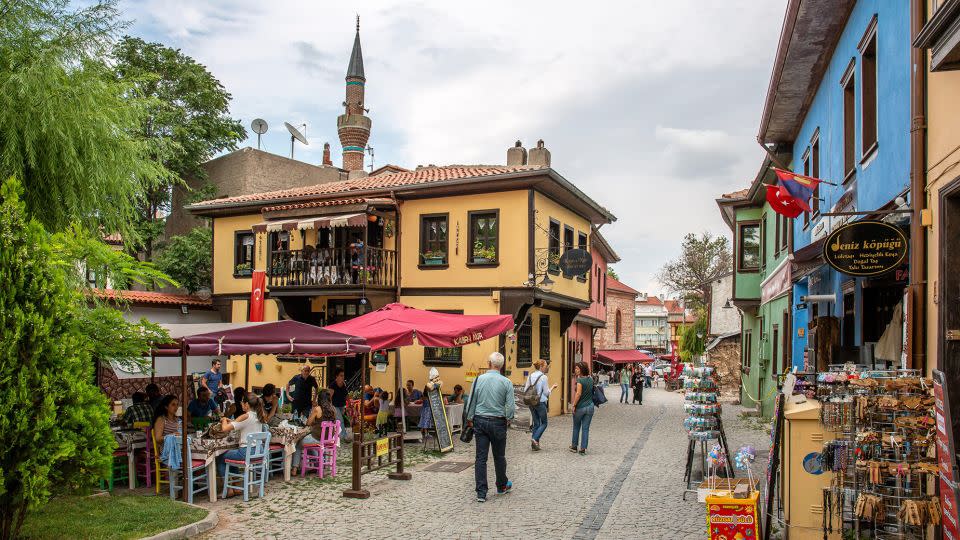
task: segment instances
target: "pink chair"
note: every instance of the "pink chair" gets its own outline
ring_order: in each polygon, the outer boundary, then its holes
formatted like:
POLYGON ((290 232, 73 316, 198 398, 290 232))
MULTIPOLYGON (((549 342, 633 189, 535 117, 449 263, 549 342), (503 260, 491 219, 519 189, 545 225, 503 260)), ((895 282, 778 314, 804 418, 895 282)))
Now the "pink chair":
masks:
POLYGON ((142 451, 138 450, 135 456, 135 464, 137 479, 142 478, 145 484, 148 488, 153 486, 153 454, 152 433, 149 424, 144 430, 146 437, 146 443, 145 447, 142 451))
POLYGON ((327 421, 321 424, 321 434, 320 441, 316 443, 309 443, 302 445, 300 465, 301 471, 301 477, 305 477, 308 471, 316 471, 319 478, 323 478, 328 470, 331 477, 335 477, 337 473, 337 466, 336 462, 338 446, 337 444, 340 431, 340 421, 332 422, 327 421))

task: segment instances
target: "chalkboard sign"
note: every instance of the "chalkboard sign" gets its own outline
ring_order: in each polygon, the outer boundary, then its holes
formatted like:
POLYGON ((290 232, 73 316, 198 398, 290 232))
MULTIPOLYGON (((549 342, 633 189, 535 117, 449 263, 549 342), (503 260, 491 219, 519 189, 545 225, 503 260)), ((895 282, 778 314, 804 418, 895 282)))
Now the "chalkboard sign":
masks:
POLYGON ((776 490, 777 474, 779 466, 779 457, 782 444, 782 429, 784 417, 784 408, 785 396, 782 392, 776 396, 771 425, 771 431, 770 450, 766 474, 765 520, 765 524, 762 532, 764 540, 768 540, 771 532, 774 495, 776 490))
POLYGON ((435 387, 427 392, 426 404, 430 407, 434 421, 436 435, 441 452, 448 452, 454 448, 451 428, 439 387, 435 387))

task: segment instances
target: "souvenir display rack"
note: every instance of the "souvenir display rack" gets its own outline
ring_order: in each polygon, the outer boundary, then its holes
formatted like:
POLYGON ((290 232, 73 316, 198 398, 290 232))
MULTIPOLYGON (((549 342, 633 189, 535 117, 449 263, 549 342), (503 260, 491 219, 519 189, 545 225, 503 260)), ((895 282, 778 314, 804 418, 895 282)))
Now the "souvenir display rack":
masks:
POLYGON ((831 372, 818 374, 815 393, 821 402, 821 423, 826 431, 834 431, 834 439, 825 438, 822 462, 824 470, 834 474, 830 487, 823 490, 823 524, 825 533, 853 529, 857 534, 868 533, 876 539, 924 539, 928 525, 939 525, 941 514, 938 499, 927 490, 928 478, 937 476, 934 435, 932 384, 915 370, 831 372))
POLYGON ((702 476, 700 480, 705 480, 707 476, 707 442, 713 440, 719 441, 726 458, 724 465, 725 474, 729 479, 734 476, 731 466, 732 462, 726 440, 721 417, 722 408, 718 401, 719 391, 715 378, 715 370, 713 366, 685 367, 684 374, 685 401, 684 409, 687 416, 684 420, 684 426, 688 433, 688 448, 685 475, 686 492, 696 493, 695 485, 699 482, 693 478, 693 465, 696 460, 697 449, 699 448, 702 476))

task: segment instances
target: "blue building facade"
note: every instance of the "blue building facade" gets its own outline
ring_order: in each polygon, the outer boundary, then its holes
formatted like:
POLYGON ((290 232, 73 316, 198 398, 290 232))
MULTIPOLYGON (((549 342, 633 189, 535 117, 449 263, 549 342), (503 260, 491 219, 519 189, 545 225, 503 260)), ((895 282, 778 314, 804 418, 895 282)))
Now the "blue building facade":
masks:
POLYGON ((815 360, 816 352, 809 339, 811 320, 816 317, 835 317, 838 323, 840 349, 830 356, 830 363, 868 359, 872 354, 862 350, 865 344, 875 343, 888 325, 896 303, 902 300, 907 273, 898 272, 881 280, 854 278, 841 274, 816 259, 822 251, 822 240, 837 227, 862 217, 856 216, 822 216, 823 211, 868 211, 891 207, 899 196, 906 197, 909 189, 910 145, 910 56, 909 3, 885 0, 860 0, 854 5, 793 144, 792 169, 839 185, 820 185, 818 205, 811 216, 794 219, 794 251, 812 258, 807 272, 800 272, 793 291, 793 364, 800 370, 824 369, 827 359, 815 360), (832 296, 837 300, 800 302, 807 295, 832 296))

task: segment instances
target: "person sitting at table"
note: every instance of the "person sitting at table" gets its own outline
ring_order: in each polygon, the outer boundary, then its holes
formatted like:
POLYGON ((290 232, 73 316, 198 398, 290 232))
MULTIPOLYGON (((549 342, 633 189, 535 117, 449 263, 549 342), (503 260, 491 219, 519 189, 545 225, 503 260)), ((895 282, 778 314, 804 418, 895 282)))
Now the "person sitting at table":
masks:
POLYGON ((264 411, 265 415, 263 419, 263 423, 270 424, 271 421, 279 411, 279 400, 278 393, 274 384, 269 383, 263 386, 261 398, 263 402, 264 411))
POLYGON ((247 393, 244 387, 237 387, 233 392, 233 404, 229 406, 225 412, 225 416, 231 419, 235 419, 243 413, 242 404, 244 401, 247 393))
POLYGON ((179 407, 179 401, 174 395, 167 395, 162 398, 154 412, 152 423, 152 435, 154 439, 158 453, 162 462, 166 464, 167 460, 163 456, 164 440, 167 435, 177 435, 181 434, 181 421, 177 414, 179 407))
MULTIPOLYGON (((216 458, 218 476, 223 477, 226 471, 226 460, 245 460, 247 449, 247 435, 263 431, 262 419, 265 415, 263 409, 263 401, 254 394, 250 393, 240 402, 241 414, 234 420, 226 418, 221 418, 221 429, 225 433, 235 430, 239 431, 239 448, 229 450, 216 458)), ((228 493, 228 497, 236 495, 239 491, 231 489, 228 493)))
POLYGON ((378 414, 380 406, 380 395, 382 391, 378 388, 372 390, 369 398, 364 399, 363 405, 364 415, 373 415, 378 414))
POLYGON ((205 418, 219 411, 216 403, 211 397, 211 391, 205 387, 199 387, 196 398, 190 401, 187 408, 191 418, 205 418))
POLYGON ((159 386, 155 383, 149 383, 145 388, 148 403, 150 404, 152 410, 155 410, 159 405, 164 396, 160 392, 159 386))
POLYGON ((306 444, 317 444, 320 442, 322 433, 322 423, 327 421, 335 423, 338 419, 337 411, 332 404, 330 392, 320 392, 317 406, 313 407, 307 420, 306 424, 310 429, 310 433, 297 443, 297 448, 292 457, 292 466, 294 470, 299 470, 302 447, 306 444))
POLYGON ((450 404, 464 404, 464 390, 462 385, 458 384, 454 386, 453 395, 452 393, 448 400, 450 404))
POLYGON ((125 410, 123 418, 125 424, 130 427, 133 427, 135 423, 143 423, 148 424, 152 421, 154 410, 148 401, 145 393, 137 391, 132 396, 133 404, 125 410))
POLYGON ((405 402, 410 403, 419 400, 422 396, 420 391, 415 389, 413 380, 408 380, 404 389, 404 398, 405 402))

